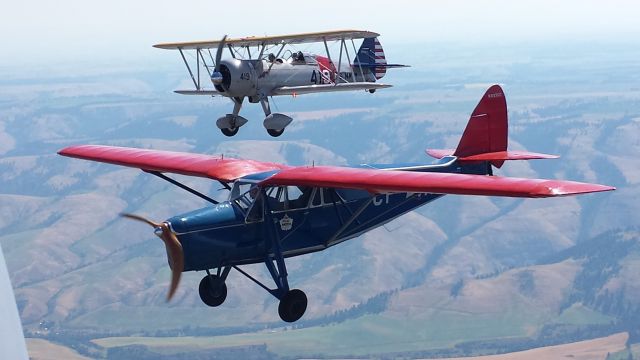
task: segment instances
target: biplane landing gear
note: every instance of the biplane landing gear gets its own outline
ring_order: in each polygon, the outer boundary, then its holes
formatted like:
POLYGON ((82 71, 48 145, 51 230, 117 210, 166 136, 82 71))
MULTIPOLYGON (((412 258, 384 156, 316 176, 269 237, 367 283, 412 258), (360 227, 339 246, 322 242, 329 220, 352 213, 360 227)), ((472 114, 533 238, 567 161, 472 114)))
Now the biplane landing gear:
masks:
POLYGON ((284 129, 279 130, 271 129, 267 129, 268 134, 272 136, 273 137, 279 137, 284 131, 284 129))
POLYGON ((238 115, 241 108, 244 97, 234 97, 236 98, 231 98, 234 103, 234 107, 233 112, 217 119, 216 125, 221 131, 224 135, 230 137, 236 135, 240 127, 247 123, 249 121, 243 117, 238 115))
POLYGON ((289 125, 293 119, 286 115, 279 113, 271 113, 269 103, 267 97, 263 97, 259 99, 266 117, 263 122, 263 125, 267 131, 270 136, 275 137, 279 137, 284 131, 285 127, 289 125))
POLYGON ((376 89, 368 89, 367 91, 372 94, 376 92, 376 89))
POLYGON ((225 301, 227 294, 227 288, 225 280, 231 267, 227 267, 221 274, 219 269, 217 275, 211 275, 207 269, 207 274, 201 281, 199 285, 199 294, 202 302, 211 307, 216 307, 221 305, 225 301))
POLYGON ((226 136, 231 137, 237 134, 239 128, 237 127, 233 128, 222 128, 220 129, 222 133, 226 136))

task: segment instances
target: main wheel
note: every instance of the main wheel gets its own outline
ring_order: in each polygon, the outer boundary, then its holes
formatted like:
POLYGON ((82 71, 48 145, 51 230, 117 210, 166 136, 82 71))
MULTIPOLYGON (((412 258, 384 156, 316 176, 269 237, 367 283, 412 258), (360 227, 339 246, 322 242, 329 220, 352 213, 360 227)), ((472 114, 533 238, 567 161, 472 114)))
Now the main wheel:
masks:
POLYGON ((368 92, 372 94, 376 92, 376 89, 369 89, 368 92))
POLYGON ((222 133, 226 136, 231 137, 237 134, 239 127, 234 127, 236 128, 224 128, 220 129, 222 133))
POLYGON ((221 278, 216 275, 206 275, 201 281, 199 285, 199 294, 202 301, 207 305, 212 307, 216 307, 220 305, 225 301, 227 294, 227 287, 225 283, 221 278))
POLYGON ((279 130, 273 129, 267 129, 268 134, 272 136, 273 137, 278 137, 283 134, 284 130, 284 129, 279 130))
POLYGON ((278 309, 279 315, 283 321, 288 322, 294 322, 301 318, 305 312, 307 307, 307 298, 304 292, 298 289, 294 289, 287 292, 281 300, 278 309))

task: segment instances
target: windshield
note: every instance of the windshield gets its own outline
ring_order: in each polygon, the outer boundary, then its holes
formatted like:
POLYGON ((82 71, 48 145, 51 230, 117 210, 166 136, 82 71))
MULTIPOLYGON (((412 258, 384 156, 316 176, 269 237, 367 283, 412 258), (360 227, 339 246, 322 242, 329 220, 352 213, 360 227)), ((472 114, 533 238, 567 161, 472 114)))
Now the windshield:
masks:
POLYGON ((235 183, 231 191, 230 197, 230 201, 238 206, 246 216, 246 222, 254 222, 262 220, 263 212, 261 191, 257 185, 250 183, 235 183))

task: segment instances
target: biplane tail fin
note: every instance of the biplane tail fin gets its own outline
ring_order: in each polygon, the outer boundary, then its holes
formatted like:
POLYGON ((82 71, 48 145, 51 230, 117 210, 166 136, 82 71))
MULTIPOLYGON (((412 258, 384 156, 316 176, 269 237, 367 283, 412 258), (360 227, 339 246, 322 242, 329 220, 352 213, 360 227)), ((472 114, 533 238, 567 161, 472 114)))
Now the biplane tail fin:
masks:
POLYGON ((381 79, 386 73, 387 63, 383 49, 377 37, 371 37, 369 38, 365 38, 358 51, 355 61, 355 66, 365 67, 370 69, 377 80, 381 79))
POLYGON ((502 88, 498 85, 492 85, 485 93, 471 115, 456 150, 426 150, 427 154, 437 158, 452 155, 457 157, 459 161, 487 161, 499 169, 506 160, 521 160, 557 158, 559 156, 520 151, 508 151, 508 121, 506 100, 502 88))

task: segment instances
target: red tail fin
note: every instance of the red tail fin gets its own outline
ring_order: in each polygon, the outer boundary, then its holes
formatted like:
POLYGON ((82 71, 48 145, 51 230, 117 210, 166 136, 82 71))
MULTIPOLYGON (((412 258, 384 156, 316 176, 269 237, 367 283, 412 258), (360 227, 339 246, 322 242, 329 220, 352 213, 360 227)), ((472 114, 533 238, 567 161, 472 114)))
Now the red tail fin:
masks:
POLYGON ((557 158, 557 156, 523 151, 507 151, 508 135, 508 126, 506 100, 503 91, 499 85, 493 85, 486 92, 474 110, 466 127, 456 150, 448 150, 428 149, 426 153, 436 158, 452 155, 457 157, 458 161, 465 162, 487 161, 496 167, 500 168, 506 160, 517 160, 548 159, 557 158))
MULTIPOLYGON (((499 85, 492 85, 486 92, 474 110, 466 127, 462 137, 453 155, 460 157, 466 157, 479 154, 499 152, 507 150, 508 126, 506 100, 503 91, 499 85)), ((498 164, 494 162, 494 166, 501 167, 502 161, 498 164)))

